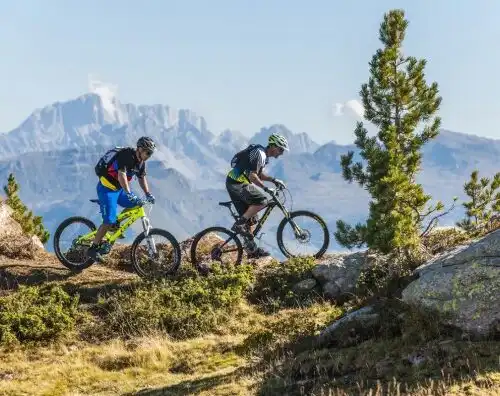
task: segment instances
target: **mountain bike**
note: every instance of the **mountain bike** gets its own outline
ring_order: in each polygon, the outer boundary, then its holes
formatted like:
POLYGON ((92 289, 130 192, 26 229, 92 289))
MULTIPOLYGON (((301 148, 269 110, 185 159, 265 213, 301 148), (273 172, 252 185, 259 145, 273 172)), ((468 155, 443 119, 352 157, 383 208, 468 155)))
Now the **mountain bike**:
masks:
MULTIPOLYGON (((319 239, 315 241, 319 246, 314 253, 304 255, 319 258, 323 256, 329 246, 330 236, 326 222, 318 215, 307 210, 289 211, 284 207, 285 199, 284 191, 288 191, 287 187, 281 186, 271 192, 271 199, 268 203, 261 217, 256 223, 255 231, 246 233, 236 233, 224 227, 218 226, 213 226, 205 229, 196 234, 191 244, 190 253, 191 262, 200 273, 206 273, 208 267, 207 262, 218 261, 222 262, 222 254, 226 252, 233 265, 239 265, 243 257, 243 245, 238 235, 242 236, 246 250, 254 250, 256 247, 254 239, 261 239, 260 231, 274 208, 278 207, 282 212, 284 217, 279 224, 276 231, 278 247, 285 257, 289 258, 300 256, 292 253, 285 245, 284 230, 288 224, 293 231, 293 237, 302 244, 311 242, 311 233, 308 229, 301 227, 297 224, 297 218, 303 218, 312 220, 314 224, 319 225, 321 229, 319 239), (226 234, 221 237, 212 235, 216 233, 226 234), (203 237, 207 237, 207 241, 201 241, 203 237)), ((235 221, 239 215, 233 208, 234 204, 231 200, 227 202, 219 202, 219 205, 228 208, 232 217, 235 221)))
MULTIPOLYGON (((148 215, 143 206, 123 209, 117 217, 117 221, 110 230, 108 230, 101 243, 101 251, 105 254, 109 253, 116 240, 124 237, 124 233, 131 225, 141 218, 143 230, 134 240, 131 246, 130 257, 135 272, 141 277, 148 278, 155 276, 166 276, 176 272, 181 262, 181 250, 178 242, 172 234, 165 230, 151 227, 149 216, 153 205, 146 202, 145 205, 149 205, 148 215), (166 243, 157 243, 154 237, 162 237, 166 239, 166 243), (146 269, 149 264, 152 268, 153 276, 146 269), (146 240, 146 249, 139 245, 146 240), (147 257, 143 264, 142 257, 143 252, 147 257), (164 268, 164 263, 169 263, 168 269, 164 268)), ((54 234, 54 248, 56 256, 63 265, 73 271, 79 272, 94 264, 94 260, 86 256, 86 251, 91 245, 98 228, 90 219, 78 216, 68 218, 61 222, 54 234), (62 254, 61 243, 61 234, 74 224, 81 224, 91 231, 84 231, 72 239, 70 248, 66 254, 62 254)), ((99 199, 90 199, 91 202, 98 204, 99 199)))

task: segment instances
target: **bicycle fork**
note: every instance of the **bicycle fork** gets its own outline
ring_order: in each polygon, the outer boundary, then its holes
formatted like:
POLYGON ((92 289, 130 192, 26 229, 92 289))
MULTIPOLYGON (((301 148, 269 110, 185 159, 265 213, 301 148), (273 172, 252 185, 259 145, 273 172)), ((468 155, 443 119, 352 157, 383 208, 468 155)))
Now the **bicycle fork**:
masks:
POLYGON ((149 234, 150 231, 152 227, 151 228, 150 222, 148 217, 142 217, 141 220, 143 226, 144 232, 148 247, 148 251, 150 255, 155 255, 157 254, 157 250, 155 245, 154 240, 149 234))

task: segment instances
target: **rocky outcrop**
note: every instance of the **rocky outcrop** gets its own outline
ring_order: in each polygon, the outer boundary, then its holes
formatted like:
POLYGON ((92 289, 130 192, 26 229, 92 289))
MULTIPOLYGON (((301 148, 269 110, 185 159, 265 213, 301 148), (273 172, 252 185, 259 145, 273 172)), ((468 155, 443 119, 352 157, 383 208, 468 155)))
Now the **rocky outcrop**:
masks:
POLYGON ((367 254, 365 251, 352 253, 335 253, 326 255, 319 261, 312 271, 313 278, 307 279, 301 282, 296 288, 302 290, 306 288, 314 288, 318 283, 326 298, 334 300, 355 292, 357 282, 362 271, 374 263, 378 259, 375 255, 367 254))
POLYGON ((36 235, 29 236, 24 233, 20 224, 12 218, 12 209, 6 204, 0 202, 0 256, 11 258, 34 258, 38 254, 45 251, 43 244, 36 235))
POLYGON ((443 313, 449 323, 461 329, 472 336, 484 337, 493 334, 500 334, 500 229, 476 241, 462 246, 437 256, 414 271, 420 276, 405 288, 402 293, 403 301, 421 305, 435 309, 443 313))
POLYGON ((348 313, 325 328, 317 337, 316 341, 318 346, 335 345, 346 347, 355 344, 364 338, 370 338, 376 332, 376 328, 380 325, 380 316, 376 309, 372 306, 366 306, 348 313))

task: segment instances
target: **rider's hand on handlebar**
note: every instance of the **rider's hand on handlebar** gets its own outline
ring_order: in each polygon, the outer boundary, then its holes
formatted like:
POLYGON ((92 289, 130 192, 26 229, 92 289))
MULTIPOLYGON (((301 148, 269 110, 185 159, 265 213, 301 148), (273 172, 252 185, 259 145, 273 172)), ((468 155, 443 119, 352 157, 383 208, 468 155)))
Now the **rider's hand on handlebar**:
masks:
POLYGON ((155 202, 155 198, 149 191, 146 195, 146 201, 151 203, 152 204, 156 203, 155 202))
POLYGON ((144 201, 134 194, 134 193, 131 192, 127 194, 127 197, 130 202, 135 205, 140 206, 144 205, 144 201))
POLYGON ((286 187, 284 182, 282 180, 275 178, 274 178, 272 182, 276 185, 277 188, 282 189, 286 187))
POLYGON ((265 186, 264 186, 263 190, 267 193, 271 195, 275 195, 275 189, 269 188, 265 186))

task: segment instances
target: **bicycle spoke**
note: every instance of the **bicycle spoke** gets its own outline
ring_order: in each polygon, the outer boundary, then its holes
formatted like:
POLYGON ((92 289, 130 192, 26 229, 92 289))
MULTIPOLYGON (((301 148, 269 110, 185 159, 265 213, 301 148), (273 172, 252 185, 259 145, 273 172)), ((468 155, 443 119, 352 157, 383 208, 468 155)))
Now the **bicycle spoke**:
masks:
POLYGON ((234 238, 232 233, 227 229, 220 227, 213 227, 198 234, 193 242, 191 249, 191 258, 193 263, 200 272, 207 273, 215 263, 225 267, 236 265, 241 262, 242 254, 242 246, 238 239, 234 238))
POLYGON ((294 212, 289 221, 285 221, 281 223, 278 232, 278 242, 284 254, 289 257, 311 256, 318 257, 322 255, 326 249, 329 243, 329 233, 326 225, 321 218, 313 213, 305 211, 294 212))
POLYGON ((154 234, 144 238, 138 243, 133 252, 135 262, 141 273, 147 276, 160 277, 173 273, 177 270, 178 252, 175 247, 164 235, 154 234), (152 249, 152 245, 154 245, 154 249, 152 249))

